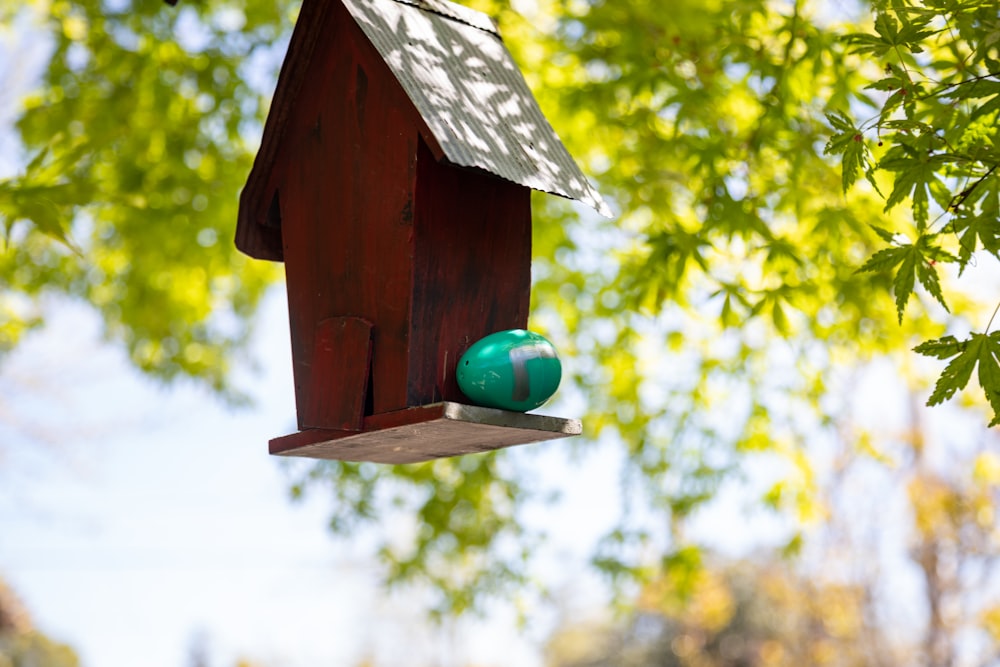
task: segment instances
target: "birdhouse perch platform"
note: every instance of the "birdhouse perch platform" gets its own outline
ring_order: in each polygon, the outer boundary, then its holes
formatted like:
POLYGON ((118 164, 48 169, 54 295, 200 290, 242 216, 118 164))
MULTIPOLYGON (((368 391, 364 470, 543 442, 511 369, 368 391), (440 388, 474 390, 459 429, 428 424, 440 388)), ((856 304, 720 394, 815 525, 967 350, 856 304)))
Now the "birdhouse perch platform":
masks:
POLYGON ((578 435, 582 428, 580 420, 514 412, 448 402, 434 404, 365 417, 361 432, 320 429, 310 429, 270 440, 270 453, 274 455, 395 464, 415 463, 438 458, 485 452, 511 446, 578 435))

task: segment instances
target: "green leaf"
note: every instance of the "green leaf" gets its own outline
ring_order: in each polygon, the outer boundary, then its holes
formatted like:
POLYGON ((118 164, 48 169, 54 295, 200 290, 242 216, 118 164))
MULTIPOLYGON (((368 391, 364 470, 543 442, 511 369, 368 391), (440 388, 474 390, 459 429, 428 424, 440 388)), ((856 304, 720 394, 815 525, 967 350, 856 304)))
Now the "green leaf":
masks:
POLYGON ((970 121, 974 122, 987 115, 997 112, 1000 108, 1000 93, 990 98, 981 104, 974 110, 970 116, 970 121))
POLYGON ((933 35, 935 31, 929 30, 925 30, 916 25, 908 25, 896 35, 897 44, 903 46, 912 53, 922 53, 924 50, 920 43, 927 38, 933 35))
POLYGON ((1000 258, 1000 223, 995 216, 979 213, 970 213, 964 208, 951 222, 951 231, 958 236, 959 250, 959 260, 962 271, 967 266, 973 254, 979 246, 996 257, 1000 258))
POLYGON ((841 112, 833 112, 825 115, 837 132, 830 136, 824 150, 825 154, 843 154, 842 163, 842 188, 845 193, 857 179, 860 171, 868 171, 869 159, 870 154, 860 130, 854 126, 850 118, 841 112))
POLYGON ((733 310, 732 303, 733 294, 727 293, 724 299, 720 315, 720 320, 725 328, 736 326, 740 323, 740 318, 737 317, 733 310))
POLYGON ((898 270, 893 280, 893 289, 896 305, 898 321, 901 325, 906 304, 913 291, 915 279, 916 266, 923 259, 915 245, 904 246, 906 251, 898 270))
POLYGON ((904 260, 911 246, 907 245, 887 248, 878 251, 868 259, 864 265, 857 269, 857 273, 866 272, 882 272, 893 268, 904 260))
POLYGON ((888 243, 893 243, 894 241, 895 235, 891 232, 881 227, 874 225, 869 225, 872 230, 883 240, 888 243))
POLYGON ((924 342, 913 349, 924 356, 928 356, 940 359, 946 359, 956 355, 963 351, 966 345, 965 341, 959 341, 953 336, 948 335, 941 338, 924 342))
POLYGON ((885 91, 893 91, 899 89, 910 83, 894 75, 892 76, 886 77, 868 85, 864 88, 885 91))
POLYGON ((950 312, 942 292, 935 265, 936 260, 926 260, 916 262, 917 278, 926 290, 944 307, 946 311, 950 312))
POLYGON ((779 300, 775 298, 772 305, 772 321, 777 331, 783 336, 787 336, 789 332, 789 322, 779 300))
POLYGON ((835 129, 842 133, 856 132, 852 118, 842 111, 838 110, 834 110, 824 114, 833 127, 835 129))
MULTIPOLYGON (((948 311, 935 266, 937 261, 955 261, 955 258, 932 243, 937 235, 923 235, 913 244, 904 244, 880 250, 870 257, 856 272, 885 272, 899 266, 893 280, 893 286, 898 318, 901 324, 904 309, 918 278, 923 287, 948 311)), ((887 230, 873 227, 881 238, 891 240, 892 236, 887 230)))
POLYGON ((952 358, 937 381, 927 404, 931 406, 941 404, 967 385, 987 338, 981 334, 972 334, 971 338, 960 343, 950 336, 923 344, 914 348, 916 352, 941 359, 952 358), (951 352, 951 356, 945 356, 945 352, 951 352))
POLYGON ((48 156, 53 144, 50 143, 39 150, 26 166, 24 170, 26 174, 30 174, 40 168, 48 156))
POLYGON ((901 323, 904 309, 909 297, 912 293, 915 280, 915 269, 919 253, 915 246, 907 244, 900 246, 883 249, 875 253, 857 272, 884 272, 899 266, 893 281, 893 285, 898 319, 901 323))
POLYGON ((845 193, 857 179, 859 171, 866 171, 868 160, 868 150, 861 134, 858 134, 853 137, 851 142, 845 149, 842 162, 842 188, 845 193))
POLYGON ((950 95, 951 98, 956 100, 994 98, 1000 93, 1000 82, 992 79, 977 79, 963 81, 953 85, 953 90, 950 95))
POLYGON ((1000 337, 1000 331, 987 334, 973 333, 967 341, 957 341, 952 335, 926 342, 913 349, 918 353, 940 359, 951 359, 936 383, 926 405, 933 406, 942 403, 967 386, 973 371, 978 366, 978 380, 990 404, 994 414, 989 426, 1000 424, 1000 337))
POLYGON ((864 33, 853 33, 847 35, 843 38, 845 42, 852 47, 851 51, 855 53, 864 54, 869 54, 880 58, 893 47, 884 40, 877 36, 864 33))
POLYGON ((896 19, 886 12, 879 12, 876 17, 874 26, 875 30, 884 43, 891 46, 899 44, 899 24, 896 19))
POLYGON ((929 212, 929 192, 933 189, 937 191, 948 189, 937 177, 936 170, 946 162, 942 156, 922 157, 913 157, 909 155, 905 157, 889 158, 888 156, 879 163, 879 168, 896 172, 893 189, 886 201, 884 211, 887 212, 906 199, 910 199, 913 212, 919 230, 925 230, 929 212))
POLYGON ((852 47, 854 52, 871 54, 880 57, 897 48, 901 47, 912 53, 919 53, 923 51, 920 42, 932 35, 933 31, 925 29, 926 20, 910 20, 903 11, 898 14, 904 21, 902 27, 899 21, 887 11, 881 11, 877 14, 874 26, 877 36, 869 33, 852 33, 843 38, 852 47))

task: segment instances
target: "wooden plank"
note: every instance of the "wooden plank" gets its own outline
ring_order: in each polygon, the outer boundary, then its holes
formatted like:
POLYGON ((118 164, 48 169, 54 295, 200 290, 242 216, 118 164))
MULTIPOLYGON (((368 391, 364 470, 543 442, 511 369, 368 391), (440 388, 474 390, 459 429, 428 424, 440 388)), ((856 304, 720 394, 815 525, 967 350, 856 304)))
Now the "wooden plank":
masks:
POLYGON ((296 108, 300 91, 307 80, 317 43, 327 44, 328 40, 321 42, 320 38, 327 29, 327 20, 334 3, 327 0, 309 0, 302 4, 285 59, 283 63, 266 121, 261 144, 246 184, 241 193, 235 243, 242 252, 259 259, 282 261, 283 257, 280 232, 267 227, 267 214, 274 195, 276 181, 273 172, 281 150, 288 140, 286 128, 296 108))
POLYGON ((326 17, 328 45, 318 47, 287 128, 288 141, 282 152, 287 162, 279 195, 297 409, 302 429, 302 414, 308 411, 317 325, 326 318, 351 315, 374 323, 370 413, 389 412, 407 407, 407 378, 414 247, 412 224, 418 131, 414 123, 415 111, 388 68, 338 1, 326 17))
POLYGON ((335 317, 321 321, 317 327, 308 392, 304 406, 305 412, 299 420, 303 428, 323 428, 356 431, 362 431, 365 403, 369 381, 372 347, 372 324, 364 319, 353 317, 335 317))
POLYGON ((528 320, 530 285, 531 239, 530 190, 477 170, 464 169, 435 161, 427 147, 421 144, 417 155, 414 280, 410 343, 408 405, 423 405, 440 401, 466 401, 457 384, 455 370, 459 357, 478 339, 501 330, 524 328, 528 320))
POLYGON ((362 433, 322 429, 309 430, 270 440, 270 453, 274 455, 395 464, 415 463, 440 458, 484 452, 512 446, 579 435, 583 429, 579 420, 512 412, 450 402, 434 404, 366 417, 362 433))

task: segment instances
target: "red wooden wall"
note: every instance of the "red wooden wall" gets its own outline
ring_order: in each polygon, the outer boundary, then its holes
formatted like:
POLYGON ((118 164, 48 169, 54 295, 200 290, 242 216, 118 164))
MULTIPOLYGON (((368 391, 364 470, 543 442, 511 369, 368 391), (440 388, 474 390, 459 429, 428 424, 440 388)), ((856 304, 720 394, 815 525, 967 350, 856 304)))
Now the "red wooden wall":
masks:
POLYGON ((454 371, 459 357, 476 340, 500 330, 526 327, 529 308, 531 244, 530 190, 488 174, 438 163, 421 141, 417 159, 417 187, 415 199, 416 255, 408 400, 412 406, 443 400, 467 402, 458 387, 454 371))
MULTIPOLYGON (((331 370, 312 367, 317 325, 327 318, 347 315, 363 318, 374 324, 372 383, 374 412, 384 412, 407 407, 406 376, 408 367, 409 297, 412 292, 414 243, 412 217, 417 141, 417 114, 383 61, 338 1, 326 17, 327 25, 289 123, 282 161, 287 167, 279 191, 284 259, 286 270, 297 403, 301 427, 327 425, 305 421, 307 388, 316 383, 311 375, 331 370)), ((339 355, 361 355, 364 351, 344 349, 339 355)), ((342 386, 339 390, 349 395, 359 388, 342 386)), ((335 394, 328 398, 331 404, 345 399, 335 394)))

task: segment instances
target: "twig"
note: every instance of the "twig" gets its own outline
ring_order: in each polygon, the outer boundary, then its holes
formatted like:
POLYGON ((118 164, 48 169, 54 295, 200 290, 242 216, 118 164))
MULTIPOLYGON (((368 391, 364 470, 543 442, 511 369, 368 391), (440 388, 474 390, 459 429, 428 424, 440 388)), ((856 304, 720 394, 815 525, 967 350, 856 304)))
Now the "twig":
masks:
POLYGON ((991 326, 996 316, 1000 310, 1000 303, 998 303, 990 319, 987 324, 986 328, 984 332, 984 335, 988 334, 991 326))
POLYGON ((985 74, 942 86, 942 87, 921 97, 922 100, 940 95, 951 89, 959 86, 977 82, 992 77, 1000 77, 1000 71, 996 72, 989 72, 985 74))
POLYGON ((955 211, 968 199, 978 186, 982 184, 1000 165, 1000 163, 995 163, 993 166, 970 186, 955 196, 949 204, 951 210, 955 211))

